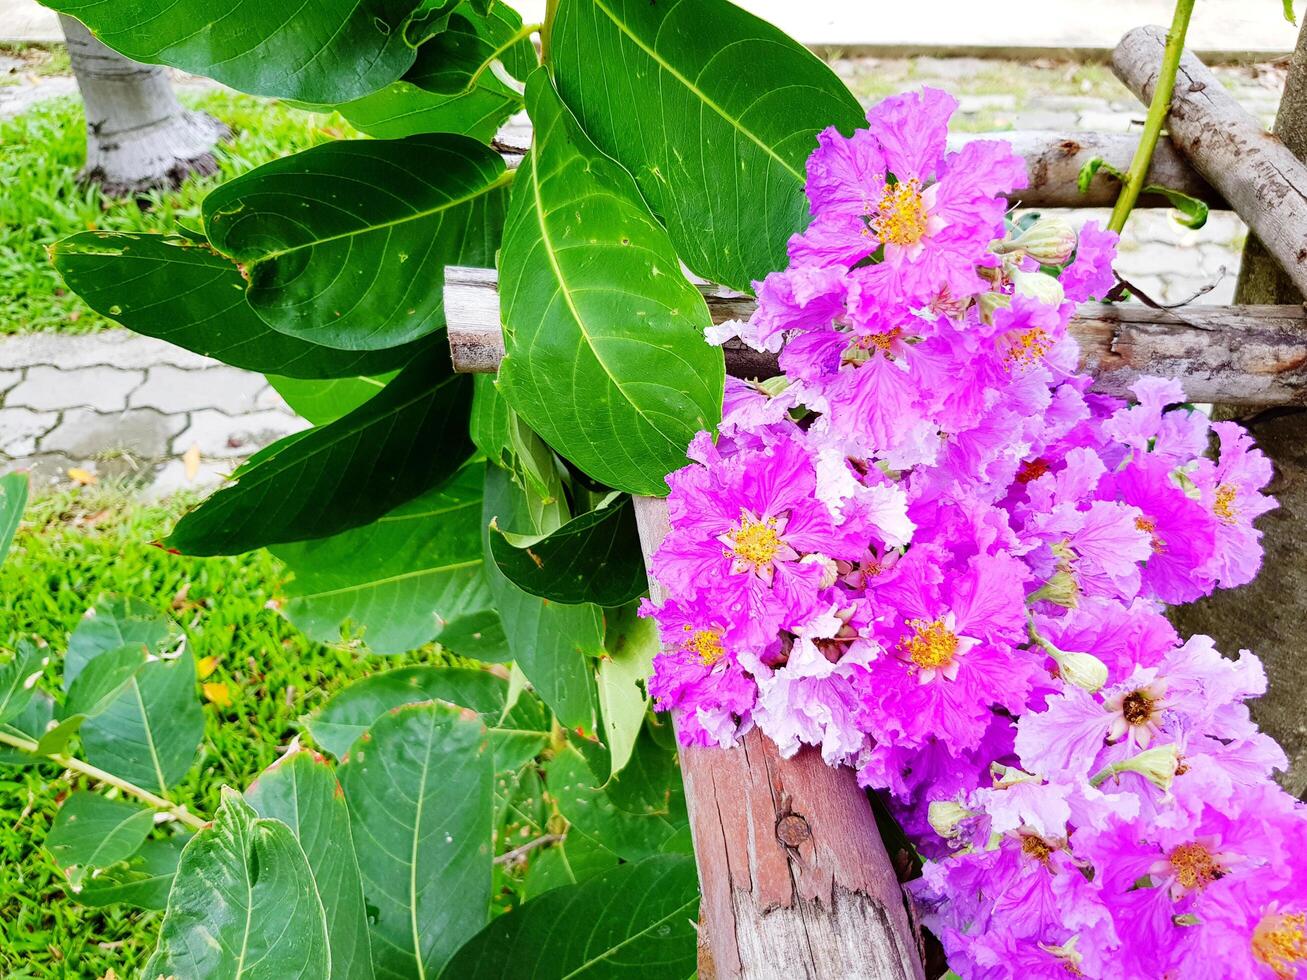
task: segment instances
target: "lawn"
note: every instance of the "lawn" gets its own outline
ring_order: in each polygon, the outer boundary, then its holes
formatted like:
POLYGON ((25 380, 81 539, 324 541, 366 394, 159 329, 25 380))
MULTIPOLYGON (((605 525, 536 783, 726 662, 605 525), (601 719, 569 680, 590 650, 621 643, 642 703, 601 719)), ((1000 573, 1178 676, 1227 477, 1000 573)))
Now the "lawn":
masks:
MULTIPOLYGON (((226 709, 206 703, 206 733, 197 767, 174 793, 207 814, 215 807, 224 782, 243 788, 299 732, 295 720, 348 682, 376 669, 441 657, 432 650, 381 660, 307 641, 275 611, 282 568, 262 550, 239 558, 195 559, 173 555, 154 544, 188 505, 183 499, 148 506, 113 487, 92 487, 38 498, 29 507, 12 552, 0 571, 0 620, 8 631, 46 639, 57 658, 84 610, 103 594, 133 595, 172 615, 186 630, 196 657, 216 657, 219 666, 209 680, 225 684, 233 702, 226 709)), ((0 951, 0 976, 7 978, 103 977, 111 967, 120 978, 135 975, 151 951, 159 914, 120 909, 86 910, 68 895, 62 873, 41 846, 62 796, 77 786, 49 764, 32 769, 0 768, 0 951)), ((48 669, 47 683, 57 686, 58 662, 48 669)))
POLYGON ((209 112, 230 125, 235 136, 217 150, 220 172, 210 177, 190 180, 176 191, 154 193, 142 200, 105 198, 96 186, 80 184, 76 176, 84 161, 84 123, 80 101, 72 97, 45 101, 21 115, 0 123, 0 228, 0 335, 40 331, 91 332, 111 325, 63 288, 62 282, 46 258, 45 248, 60 238, 81 230, 172 231, 179 223, 199 228, 202 197, 219 183, 270 160, 355 131, 340 117, 297 109, 283 103, 222 91, 184 95, 186 104, 209 112))

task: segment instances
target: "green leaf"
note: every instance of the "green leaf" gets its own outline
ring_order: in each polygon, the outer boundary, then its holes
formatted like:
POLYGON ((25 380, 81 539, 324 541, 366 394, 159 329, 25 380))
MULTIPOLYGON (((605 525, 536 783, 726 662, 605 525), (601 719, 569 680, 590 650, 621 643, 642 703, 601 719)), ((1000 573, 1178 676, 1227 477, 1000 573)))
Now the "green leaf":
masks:
POLYGON ((93 877, 85 878, 75 897, 81 905, 97 908, 120 903, 144 909, 165 910, 186 838, 178 836, 161 840, 147 840, 136 854, 125 862, 105 869, 93 877))
MULTIPOLYGON (((545 703, 551 708, 564 726, 592 732, 596 729, 596 701, 593 667, 588 657, 602 653, 603 615, 601 608, 590 604, 570 606, 553 603, 522 591, 494 567, 493 561, 488 561, 485 570, 512 656, 545 703)), ((525 494, 514 486, 505 472, 487 463, 483 513, 483 547, 488 553, 491 521, 509 530, 527 530, 530 517, 525 494)))
POLYGON ((137 852, 154 826, 153 811, 124 801, 111 799, 92 791, 78 790, 71 794, 59 809, 45 843, 60 866, 66 871, 75 867, 81 872, 71 877, 74 887, 78 886, 90 869, 104 868, 125 860, 137 852))
POLYGON ((247 93, 322 103, 344 101, 368 93, 398 78, 413 63, 412 37, 424 30, 423 0, 321 0, 312 4, 285 5, 254 0, 236 0, 216 10, 207 0, 177 0, 163 5, 153 0, 52 0, 46 5, 83 21, 104 43, 136 61, 168 65, 212 78, 247 93))
POLYGON ((498 769, 514 768, 537 754, 549 729, 548 720, 534 698, 522 697, 506 712, 507 681, 482 669, 415 666, 375 674, 345 687, 306 722, 315 743, 339 759, 387 712, 405 705, 434 701, 442 701, 472 710, 481 716, 494 742, 498 769))
POLYGON ((377 976, 385 980, 435 975, 459 947, 486 923, 490 899, 494 756, 483 724, 454 707, 430 703, 401 707, 383 716, 354 748, 339 773, 350 813, 371 920, 373 957, 377 976))
POLYGON ((786 241, 810 221, 803 189, 806 163, 819 131, 832 124, 847 134, 866 124, 859 103, 825 64, 778 29, 724 0, 562 0, 551 32, 550 55, 559 91, 593 141, 634 175, 648 203, 665 223, 678 254, 698 275, 745 292, 770 271, 786 267, 786 241))
POLYGON ((408 343, 444 327, 442 272, 446 265, 486 266, 493 262, 502 226, 507 183, 513 178, 498 154, 468 137, 445 133, 390 140, 334 141, 266 164, 218 187, 203 201, 206 229, 214 246, 244 265, 249 283, 246 298, 260 317, 278 332, 344 350, 374 350, 408 343))
MULTIPOLYGON (((37 743, 53 722, 54 702, 45 692, 36 690, 26 706, 19 714, 0 723, 0 730, 37 743)), ((40 761, 39 756, 17 749, 12 749, 6 745, 0 745, 0 764, 26 766, 40 761)))
POLYGON ((235 482, 218 491, 180 521, 168 541, 173 547, 192 555, 236 554, 264 546, 332 535, 370 522, 451 476, 472 450, 467 430, 471 382, 453 373, 448 351, 431 350, 417 357, 381 393, 338 421, 297 436, 284 450, 269 452, 255 465, 240 469, 235 482))
POLYGON ((492 527, 490 538, 492 556, 498 569, 523 591, 563 604, 592 603, 608 607, 622 605, 642 595, 648 588, 631 497, 613 493, 601 507, 577 517, 547 535, 519 535, 492 527))
POLYGON ((414 355, 416 347, 407 346, 381 351, 341 351, 277 332, 263 322, 245 300, 246 283, 235 263, 208 247, 177 236, 110 232, 82 232, 57 242, 51 249, 52 261, 66 282, 91 308, 135 331, 244 369, 306 379, 321 379, 380 373, 401 367, 414 355))
POLYGON ((1296 17, 1293 4, 1293 0, 1282 0, 1283 12, 1285 19, 1291 24, 1296 25, 1296 17))
POLYGON ((77 716, 88 717, 99 713, 107 708, 146 662, 147 650, 141 643, 130 643, 124 646, 98 655, 89 662, 68 688, 67 696, 56 714, 61 721, 77 716))
POLYGON ((183 851, 155 952, 142 972, 145 977, 220 977, 247 980, 327 980, 331 966, 325 915, 306 856, 291 830, 279 820, 259 818, 234 790, 224 787, 222 801, 210 826, 198 832, 183 851))
POLYGON ((125 779, 163 795, 187 774, 194 762, 204 731, 204 715, 196 695, 196 674, 193 654, 187 649, 177 658, 147 662, 132 678, 104 712, 84 723, 81 730, 82 748, 89 762, 125 779))
POLYGON ((570 836, 542 850, 531 859, 525 882, 525 898, 531 899, 552 889, 579 883, 617 866, 619 862, 614 853, 579 834, 574 837, 570 836))
POLYGON ((28 496, 29 482, 26 473, 10 473, 0 478, 0 562, 4 559, 14 539, 28 496))
POLYGON ((656 622, 651 618, 639 617, 636 605, 632 604, 611 613, 605 643, 607 654, 599 661, 597 687, 603 725, 604 741, 609 751, 610 774, 617 774, 630 759, 642 727, 649 701, 645 685, 652 672, 653 659, 660 647, 656 622))
POLYGON ((522 977, 549 980, 577 977, 628 977, 634 980, 681 980, 696 974, 698 886, 694 860, 680 856, 662 856, 616 868, 582 884, 555 888, 498 918, 467 943, 441 975, 450 980, 514 980, 522 977))
POLYGON ((510 463, 510 422, 515 416, 497 390, 494 375, 477 374, 474 378, 473 403, 470 422, 470 435, 478 450, 497 466, 507 467, 510 463))
POLYGON ((294 833, 307 859, 325 915, 332 962, 331 976, 337 980, 371 980, 374 974, 361 876, 348 812, 341 788, 329 762, 302 749, 292 749, 261 774, 245 793, 245 800, 260 817, 278 819, 294 833))
POLYGON ((63 663, 63 687, 66 692, 87 664, 99 654, 135 643, 155 655, 162 654, 178 635, 176 627, 149 604, 135 598, 110 596, 99 600, 79 622, 69 640, 63 663))
POLYGON ((329 643, 341 640, 343 626, 363 629, 363 640, 374 653, 395 654, 412 650, 440 636, 447 625, 491 606, 492 600, 483 572, 480 526, 482 467, 466 466, 451 481, 399 506, 373 523, 320 540, 277 546, 272 550, 295 575, 285 587, 287 599, 284 610, 290 621, 314 639, 329 643))
POLYGON ((674 754, 657 746, 646 730, 638 737, 635 750, 626 766, 603 787, 596 786, 591 767, 573 744, 556 754, 548 769, 548 789, 570 824, 569 839, 579 836, 629 862, 657 854, 688 825, 684 796, 674 754))
POLYGON ((498 373, 498 386, 508 403, 551 445, 597 481, 631 493, 666 495, 665 474, 685 463, 686 447, 697 431, 713 427, 721 417, 724 376, 723 353, 703 340, 710 317, 700 292, 684 278, 668 235, 649 213, 630 175, 594 147, 561 101, 542 68, 528 79, 527 104, 535 129, 534 142, 519 171, 507 219, 499 265, 506 354, 498 373))
POLYGON ((328 424, 350 413, 381 392, 394 375, 366 376, 321 380, 303 380, 271 374, 266 379, 297 414, 317 426, 328 424))
POLYGON ((43 673, 48 659, 35 645, 25 640, 20 640, 12 658, 0 666, 0 723, 11 721, 23 715, 33 697, 36 683, 43 673))
POLYGON ((1204 201, 1178 190, 1163 185, 1147 184, 1140 190, 1143 195, 1155 194, 1165 197, 1173 207, 1172 217, 1180 224, 1191 229, 1198 229, 1204 226, 1209 216, 1209 207, 1204 201))

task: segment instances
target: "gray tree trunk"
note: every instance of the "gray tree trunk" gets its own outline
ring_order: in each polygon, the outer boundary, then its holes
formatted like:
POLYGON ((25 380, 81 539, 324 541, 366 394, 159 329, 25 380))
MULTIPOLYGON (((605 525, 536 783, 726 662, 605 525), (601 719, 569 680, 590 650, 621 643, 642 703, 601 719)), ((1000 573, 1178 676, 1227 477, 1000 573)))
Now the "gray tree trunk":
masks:
POLYGON ((218 141, 230 135, 227 127, 209 115, 184 109, 175 95, 164 68, 133 62, 104 45, 79 21, 60 14, 71 62, 85 107, 87 130, 87 153, 82 178, 102 184, 106 194, 129 195, 152 189, 176 187, 191 173, 210 174, 218 169, 212 151, 218 141))
MULTIPOLYGON (((1277 466, 1271 489, 1281 505, 1258 522, 1264 532, 1265 564, 1256 581, 1240 589, 1221 592, 1193 605, 1174 610, 1172 618, 1182 631, 1208 633, 1230 654, 1245 646, 1263 658, 1270 685, 1266 696, 1251 703, 1253 715, 1262 728, 1283 744, 1291 765, 1281 784, 1300 798, 1307 790, 1307 497, 1307 416, 1302 409, 1277 409, 1241 419, 1232 407, 1216 406, 1221 416, 1242 420, 1277 466)), ((1235 303, 1303 303, 1303 296, 1257 238, 1249 234, 1235 296, 1235 303)), ((1299 159, 1307 159, 1307 25, 1305 21, 1292 59, 1274 127, 1274 135, 1299 159)))

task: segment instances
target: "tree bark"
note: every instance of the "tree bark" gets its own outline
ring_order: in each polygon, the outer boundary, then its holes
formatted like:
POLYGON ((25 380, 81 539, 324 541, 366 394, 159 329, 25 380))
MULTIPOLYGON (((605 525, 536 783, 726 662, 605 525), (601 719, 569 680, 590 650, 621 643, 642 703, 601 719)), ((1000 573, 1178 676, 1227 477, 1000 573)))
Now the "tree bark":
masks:
POLYGON ((118 196, 177 186, 190 174, 213 174, 218 167, 212 152, 218 141, 230 135, 227 126, 207 114, 183 109, 173 91, 164 68, 134 63, 101 43, 82 23, 66 15, 60 15, 73 70, 84 102, 87 127, 86 165, 80 177, 101 184, 107 194, 118 196))
MULTIPOLYGON (((1276 475, 1271 487, 1281 506, 1260 520, 1266 557, 1260 575, 1249 585, 1235 591, 1222 591, 1197 603, 1175 609, 1171 619, 1185 633, 1207 633, 1228 653, 1246 646, 1259 655, 1267 668, 1269 687, 1267 695, 1250 703, 1256 722, 1283 745, 1291 765, 1280 781, 1286 790, 1300 797, 1307 793, 1307 725, 1304 718, 1307 693, 1307 574, 1307 419, 1301 408, 1265 412, 1239 420, 1249 427, 1261 447, 1275 461, 1276 475)), ((1234 299, 1239 303, 1302 304, 1303 293, 1254 233, 1249 233, 1234 299)), ((1274 125, 1274 135, 1297 160, 1307 159, 1307 22, 1303 23, 1274 125)), ((1238 417, 1238 406, 1218 403, 1214 411, 1224 418, 1238 417)))

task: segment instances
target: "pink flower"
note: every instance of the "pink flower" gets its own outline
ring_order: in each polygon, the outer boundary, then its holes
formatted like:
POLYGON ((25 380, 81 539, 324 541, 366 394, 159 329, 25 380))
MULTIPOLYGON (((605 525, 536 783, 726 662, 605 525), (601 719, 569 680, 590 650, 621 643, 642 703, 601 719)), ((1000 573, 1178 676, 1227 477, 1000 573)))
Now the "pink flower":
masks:
POLYGON ((1101 229, 1097 222, 1087 222, 1080 230, 1075 258, 1059 277, 1067 299, 1074 302, 1083 302, 1092 298, 1103 299, 1114 286, 1116 281, 1111 266, 1115 256, 1119 237, 1115 232, 1101 229))

